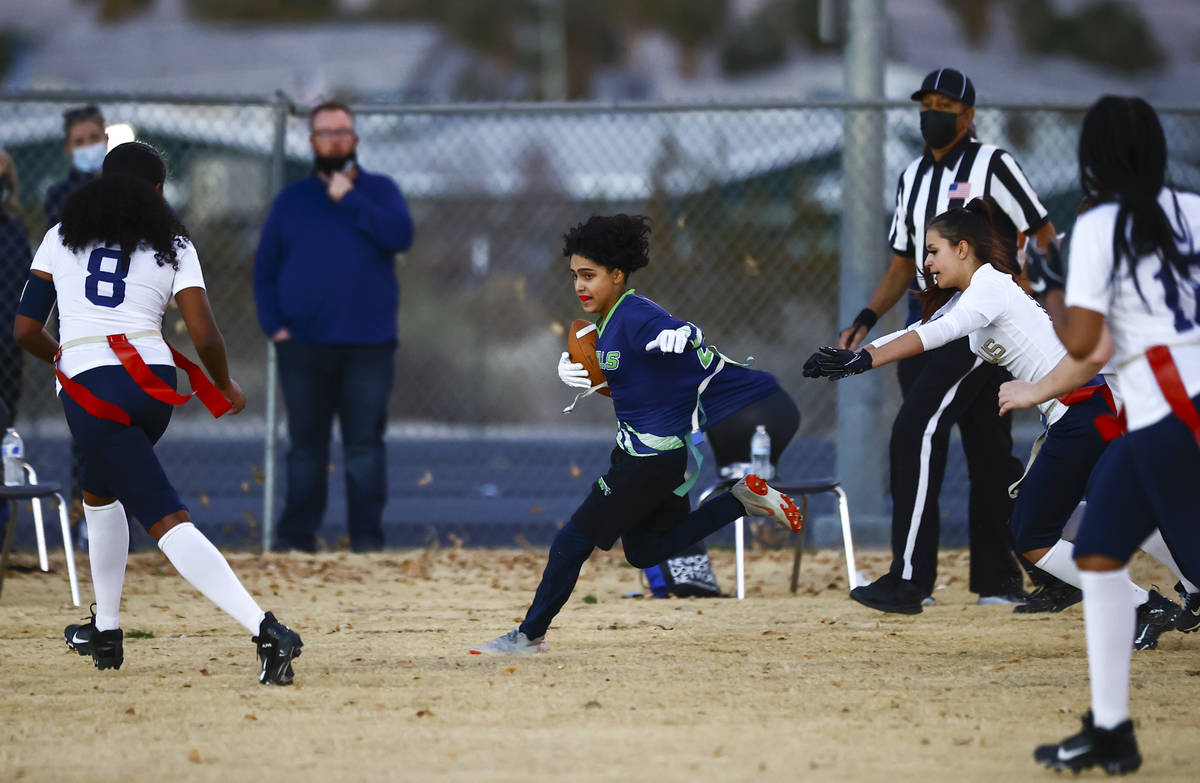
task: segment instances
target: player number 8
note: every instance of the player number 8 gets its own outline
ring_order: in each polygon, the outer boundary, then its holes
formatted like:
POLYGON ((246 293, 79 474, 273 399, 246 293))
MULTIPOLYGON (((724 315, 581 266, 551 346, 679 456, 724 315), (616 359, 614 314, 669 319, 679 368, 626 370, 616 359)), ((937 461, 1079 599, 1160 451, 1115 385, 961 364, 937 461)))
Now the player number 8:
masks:
POLYGON ((129 259, 123 258, 119 251, 107 248, 97 248, 90 254, 87 267, 89 274, 85 281, 85 294, 87 299, 94 304, 104 307, 115 308, 124 301, 126 289, 125 280, 129 272, 129 259), (115 268, 111 270, 103 269, 104 259, 112 259, 115 263, 115 268), (101 293, 99 283, 110 283, 111 293, 101 293))

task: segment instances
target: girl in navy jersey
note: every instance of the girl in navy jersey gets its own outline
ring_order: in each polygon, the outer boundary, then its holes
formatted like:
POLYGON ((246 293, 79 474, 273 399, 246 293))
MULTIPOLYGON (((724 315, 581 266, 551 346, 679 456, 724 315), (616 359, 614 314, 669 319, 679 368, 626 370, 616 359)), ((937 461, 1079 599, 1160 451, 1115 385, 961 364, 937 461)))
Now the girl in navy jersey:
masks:
POLYGON ((48 231, 34 258, 13 332, 25 350, 54 366, 70 431, 83 456, 81 476, 96 611, 88 622, 66 627, 66 643, 81 655, 91 655, 98 669, 119 669, 123 661, 123 635, 119 625, 119 612, 128 548, 127 508, 157 541, 161 550, 186 580, 253 634, 260 662, 260 683, 286 685, 293 681, 292 659, 300 654, 301 638, 258 606, 239 581, 222 555, 196 527, 158 460, 153 448, 169 424, 172 408, 188 398, 175 392, 177 364, 187 370, 194 392, 215 415, 244 409, 245 396, 228 372, 224 342, 213 318, 197 255, 184 228, 161 195, 167 169, 154 148, 133 141, 114 148, 104 159, 101 176, 79 187, 65 203, 61 224, 48 231), (161 339, 162 314, 173 295, 194 346, 213 381, 161 339), (59 315, 59 339, 47 333, 43 324, 56 303, 59 315))
MULTIPOLYGON (((1158 526, 1186 575, 1200 581, 1200 410, 1200 197, 1165 186, 1167 153, 1164 131, 1153 109, 1143 99, 1105 96, 1092 106, 1084 118, 1079 147, 1080 182, 1091 208, 1079 216, 1073 229, 1065 291, 1067 318, 1054 326, 1071 357, 1085 357, 1102 345, 1105 328, 1111 333, 1113 361, 1124 394, 1126 434, 1112 443, 1097 466, 1086 512, 1075 540, 1075 560, 1081 571, 1092 706, 1078 735, 1035 749, 1034 759, 1052 768, 1078 770, 1098 765, 1111 774, 1135 770, 1142 764, 1128 710, 1131 636, 1135 609, 1124 584, 1128 581, 1126 562, 1150 530, 1158 526)), ((1197 627, 1187 616, 1200 617, 1200 603, 1190 598, 1176 626, 1183 630, 1197 627)))
MULTIPOLYGON (((1016 551, 1035 565, 1074 586, 1082 583, 1072 558, 1072 545, 1060 537, 1070 515, 1086 492, 1093 469, 1107 446, 1094 421, 1114 418, 1120 399, 1106 355, 1069 358, 1046 312, 1017 284, 1016 231, 989 196, 937 215, 926 231, 926 288, 921 292, 923 318, 906 329, 879 338, 859 352, 824 347, 805 363, 804 375, 838 379, 968 337, 971 350, 983 361, 1005 366, 1015 378, 1046 388, 1037 406, 1047 426, 1026 474, 1021 480, 1011 519, 1016 551)), ((1173 624, 1179 607, 1153 590, 1144 590, 1127 579, 1127 588, 1139 607, 1139 649, 1156 646, 1158 635, 1173 624)), ((868 599, 857 589, 850 594, 869 606, 868 599)), ((1179 569, 1167 554, 1168 567, 1179 569)))
MULTIPOLYGON (((751 474, 726 493, 691 511, 687 493, 693 479, 684 481, 689 451, 694 452, 693 433, 707 429, 718 459, 736 453, 735 430, 747 449, 754 422, 771 427, 774 459, 794 434, 799 415, 772 375, 732 364, 705 343, 700 327, 675 317, 628 285, 632 273, 648 264, 649 220, 642 216, 595 216, 566 233, 563 255, 569 258, 574 289, 584 311, 598 316, 596 350, 612 396, 618 428, 609 470, 592 485, 588 496, 556 536, 532 604, 519 628, 470 651, 474 654, 515 654, 545 651, 545 632, 572 592, 582 566, 596 546, 608 551, 620 537, 627 560, 638 568, 650 567, 744 515, 767 517, 792 530, 800 529, 800 514, 793 501, 751 474)), ((570 386, 588 389, 586 370, 563 354, 559 364, 559 377, 570 386)))

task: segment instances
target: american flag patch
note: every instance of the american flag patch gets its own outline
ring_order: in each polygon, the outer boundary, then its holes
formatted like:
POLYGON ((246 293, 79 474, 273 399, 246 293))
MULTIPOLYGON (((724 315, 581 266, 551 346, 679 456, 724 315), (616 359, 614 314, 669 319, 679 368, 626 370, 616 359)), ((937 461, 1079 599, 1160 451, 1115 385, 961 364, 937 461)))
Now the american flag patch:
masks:
POLYGON ((950 199, 960 199, 965 201, 969 198, 971 189, 969 182, 953 182, 948 189, 948 195, 950 199))

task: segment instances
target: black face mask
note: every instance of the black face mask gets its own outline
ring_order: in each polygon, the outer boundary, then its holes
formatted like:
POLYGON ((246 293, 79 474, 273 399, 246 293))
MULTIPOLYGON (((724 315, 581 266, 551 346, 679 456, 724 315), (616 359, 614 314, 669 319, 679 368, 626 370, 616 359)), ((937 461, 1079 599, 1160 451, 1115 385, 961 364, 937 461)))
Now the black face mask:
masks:
POLYGON ((328 175, 338 171, 346 170, 347 164, 356 164, 356 153, 353 151, 347 155, 330 157, 324 156, 314 156, 314 166, 317 171, 328 175))
POLYGON ((949 145, 954 139, 957 134, 957 121, 959 114, 929 109, 920 112, 920 128, 922 136, 932 149, 941 149, 949 145))

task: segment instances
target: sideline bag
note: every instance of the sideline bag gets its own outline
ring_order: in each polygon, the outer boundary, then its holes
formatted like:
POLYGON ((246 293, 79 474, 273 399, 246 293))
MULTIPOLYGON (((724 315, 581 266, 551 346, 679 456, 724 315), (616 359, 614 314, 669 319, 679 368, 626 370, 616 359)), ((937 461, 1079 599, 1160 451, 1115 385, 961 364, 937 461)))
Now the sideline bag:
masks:
POLYGON ((688 547, 663 562, 644 571, 650 590, 654 597, 663 598, 673 595, 680 597, 719 597, 721 593, 704 542, 700 541, 688 547))

